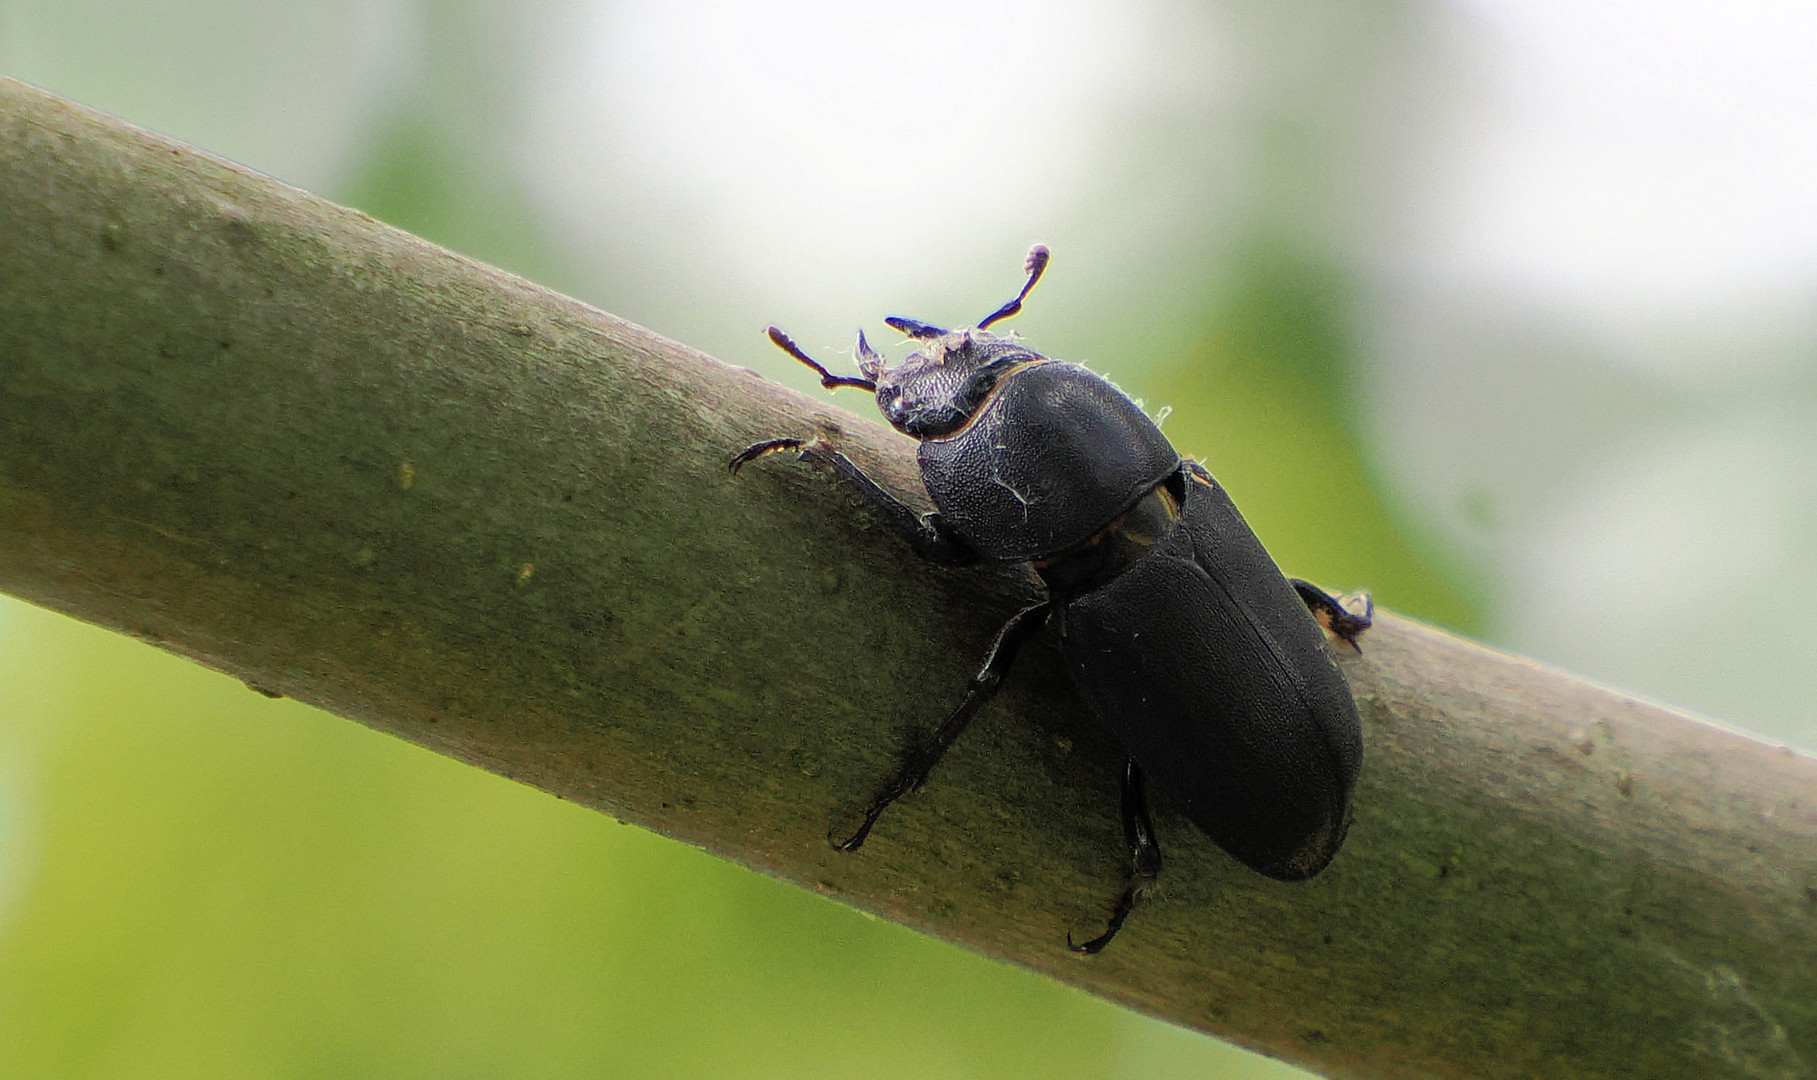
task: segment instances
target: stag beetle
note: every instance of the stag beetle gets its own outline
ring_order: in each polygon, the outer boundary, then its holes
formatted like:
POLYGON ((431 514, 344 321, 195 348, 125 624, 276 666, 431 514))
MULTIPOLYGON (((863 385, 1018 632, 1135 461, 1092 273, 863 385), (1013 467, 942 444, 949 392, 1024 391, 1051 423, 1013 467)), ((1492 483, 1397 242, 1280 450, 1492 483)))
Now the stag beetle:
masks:
POLYGON ((835 846, 856 851, 889 804, 918 787, 979 708, 997 692, 1019 649, 1043 624, 1054 622, 1076 688, 1126 750, 1120 810, 1133 871, 1100 936, 1068 946, 1082 954, 1101 951, 1158 879, 1162 857, 1147 805, 1147 778, 1181 805, 1190 819, 1235 858, 1272 879, 1308 879, 1327 866, 1345 837, 1362 751, 1358 714, 1347 681, 1325 646, 1327 632, 1356 648, 1373 609, 1354 613, 1313 584, 1284 578, 1223 489, 1198 462, 1182 458, 1142 409, 1105 379, 1081 366, 1045 357, 987 328, 1016 314, 1048 265, 1049 251, 1037 245, 1027 258, 1021 292, 973 327, 947 330, 917 320, 890 316, 885 323, 922 345, 899 365, 890 368, 859 331, 855 348, 861 377, 833 375, 776 326, 767 331, 773 343, 817 372, 824 387, 870 390, 888 423, 917 440, 921 475, 937 511, 919 515, 822 439, 776 438, 748 447, 729 462, 733 471, 761 456, 788 451, 830 470, 888 520, 920 556, 948 565, 1029 562, 1047 586, 1048 598, 1016 614, 1001 630, 958 706, 877 792, 855 833, 835 846))

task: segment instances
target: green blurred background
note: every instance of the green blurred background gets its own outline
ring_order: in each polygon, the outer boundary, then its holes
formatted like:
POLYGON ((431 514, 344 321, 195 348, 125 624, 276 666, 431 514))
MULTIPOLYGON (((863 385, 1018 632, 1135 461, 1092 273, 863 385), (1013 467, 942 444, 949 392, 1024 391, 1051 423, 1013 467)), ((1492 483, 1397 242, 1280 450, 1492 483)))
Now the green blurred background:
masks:
MULTIPOLYGON (((1817 175, 1811 24, 1770 6, 1268 2, 785 4, 345 0, 0 1, 0 70, 238 160, 807 390, 814 384, 758 333, 776 321, 837 366, 854 327, 895 311, 949 324, 974 320, 1009 295, 1029 242, 1048 242, 1056 263, 1016 327, 1038 350, 1091 363, 1167 418, 1168 435, 1219 475, 1284 568, 1337 588, 1371 588, 1380 603, 1801 744, 1817 745, 1802 687, 1817 646, 1758 617, 1815 602, 1816 228, 1805 193, 1817 175)), ((289 701, 279 701, 149 648, 0 597, 0 1076, 1287 1077, 1295 1070, 1142 1018, 289 701)))

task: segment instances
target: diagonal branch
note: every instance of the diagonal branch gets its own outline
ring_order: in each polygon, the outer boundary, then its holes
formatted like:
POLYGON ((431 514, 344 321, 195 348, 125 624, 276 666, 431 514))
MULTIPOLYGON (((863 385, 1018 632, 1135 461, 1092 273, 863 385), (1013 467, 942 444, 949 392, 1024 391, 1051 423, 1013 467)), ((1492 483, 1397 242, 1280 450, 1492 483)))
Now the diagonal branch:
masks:
POLYGON ((812 470, 761 462, 733 481, 724 464, 736 449, 773 434, 823 435, 903 493, 917 491, 905 440, 587 307, 226 163, 11 82, 0 82, 0 588, 414 741, 1168 1019, 1342 1076, 1809 1076, 1817 1062, 1817 762, 1387 616, 1347 667, 1363 707, 1368 753, 1350 843, 1325 875, 1289 886, 1243 871, 1162 803, 1157 824, 1170 852, 1164 890, 1103 956, 1081 962, 1065 950, 1067 931, 1094 931, 1122 883, 1116 748, 1071 696, 1052 647, 1037 641, 1007 689, 920 795, 893 809, 860 855, 840 856, 824 839, 890 769, 907 730, 949 709, 996 628, 1031 595, 1029 580, 1012 571, 938 569, 917 561, 812 470))

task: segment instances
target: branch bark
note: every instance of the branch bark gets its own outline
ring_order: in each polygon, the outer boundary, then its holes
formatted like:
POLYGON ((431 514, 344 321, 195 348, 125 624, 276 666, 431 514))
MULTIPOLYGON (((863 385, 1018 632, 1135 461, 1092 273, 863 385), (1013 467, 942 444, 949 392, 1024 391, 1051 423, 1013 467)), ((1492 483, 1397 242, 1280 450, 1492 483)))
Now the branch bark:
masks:
POLYGON ((1817 762, 1387 615, 1346 667, 1362 707, 1368 748, 1355 828, 1334 866, 1313 882, 1286 886, 1244 871, 1161 802, 1158 823, 1169 854, 1164 889, 1103 956, 1081 962, 1064 949, 1067 930, 1094 932, 1123 881, 1115 746, 1072 696, 1052 646, 1031 648, 1005 693, 918 795, 893 809, 860 855, 839 856, 824 837, 890 770, 908 731, 950 706, 996 627, 1032 594, 1017 570, 946 571, 920 564, 820 476, 777 460, 728 475, 729 455, 763 436, 821 432, 905 493, 919 490, 905 439, 602 313, 225 162, 11 82, 0 82, 0 589, 186 655, 268 692, 286 694, 1155 1015, 1339 1076, 1809 1077, 1817 1060, 1817 762))

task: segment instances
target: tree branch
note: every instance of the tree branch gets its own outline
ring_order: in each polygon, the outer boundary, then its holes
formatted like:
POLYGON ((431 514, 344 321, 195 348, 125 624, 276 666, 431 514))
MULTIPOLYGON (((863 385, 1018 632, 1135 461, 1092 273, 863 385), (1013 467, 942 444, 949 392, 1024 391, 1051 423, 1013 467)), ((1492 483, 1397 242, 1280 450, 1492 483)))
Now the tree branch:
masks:
POLYGON ((1031 647, 1005 693, 917 796, 892 809, 861 854, 838 855, 824 837, 889 772, 904 741, 954 702, 994 631, 1034 588, 1019 571, 939 569, 920 563, 822 477, 780 458, 728 475, 731 454, 768 435, 821 433, 903 492, 918 492, 906 440, 609 316, 222 161, 10 82, 0 82, 0 588, 284 693, 1155 1015, 1341 1076, 1808 1076, 1817 1057, 1817 762, 1386 615, 1346 667, 1362 706, 1368 748, 1351 839, 1329 871, 1307 884, 1277 884, 1240 868, 1162 801, 1158 823, 1169 857, 1163 890, 1104 955, 1084 962, 1066 952, 1066 932, 1096 932, 1123 879, 1115 745, 1074 699, 1050 642, 1031 647))

